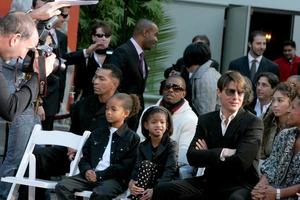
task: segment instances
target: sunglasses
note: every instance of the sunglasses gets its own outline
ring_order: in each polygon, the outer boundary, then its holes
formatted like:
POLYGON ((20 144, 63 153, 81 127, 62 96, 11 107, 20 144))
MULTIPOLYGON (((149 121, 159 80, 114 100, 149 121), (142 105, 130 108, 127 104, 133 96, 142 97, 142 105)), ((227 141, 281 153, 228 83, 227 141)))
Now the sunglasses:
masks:
POLYGON ((104 36, 106 38, 108 38, 112 35, 110 34, 101 34, 98 33, 94 34, 96 37, 101 38, 104 36))
POLYGON ((171 88, 176 92, 182 91, 186 90, 182 87, 176 84, 167 84, 164 86, 164 90, 170 90, 171 88))
POLYGON ((62 16, 65 20, 69 15, 70 14, 65 14, 61 13, 60 16, 62 16))
POLYGON ((228 88, 224 90, 226 95, 229 96, 234 96, 237 92, 238 96, 242 96, 244 93, 244 91, 240 91, 233 89, 228 89, 228 88))

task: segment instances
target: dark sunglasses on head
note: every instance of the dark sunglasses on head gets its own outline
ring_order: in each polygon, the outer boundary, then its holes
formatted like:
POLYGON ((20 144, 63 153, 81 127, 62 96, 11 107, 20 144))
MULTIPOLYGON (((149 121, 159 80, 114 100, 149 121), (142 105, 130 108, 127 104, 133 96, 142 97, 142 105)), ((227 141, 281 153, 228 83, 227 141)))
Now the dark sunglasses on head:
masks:
POLYGON ((110 34, 102 34, 96 33, 95 36, 99 38, 102 38, 104 36, 106 38, 108 38, 112 35, 110 34))
POLYGON ((229 96, 234 96, 236 93, 240 96, 244 94, 244 91, 240 91, 233 89, 228 89, 228 88, 224 90, 226 95, 229 96))
POLYGON ((65 20, 69 15, 70 14, 65 14, 61 13, 60 16, 62 16, 65 20))
POLYGON ((166 84, 164 87, 165 90, 168 90, 172 88, 173 90, 177 92, 180 91, 184 91, 184 88, 176 84, 166 84))

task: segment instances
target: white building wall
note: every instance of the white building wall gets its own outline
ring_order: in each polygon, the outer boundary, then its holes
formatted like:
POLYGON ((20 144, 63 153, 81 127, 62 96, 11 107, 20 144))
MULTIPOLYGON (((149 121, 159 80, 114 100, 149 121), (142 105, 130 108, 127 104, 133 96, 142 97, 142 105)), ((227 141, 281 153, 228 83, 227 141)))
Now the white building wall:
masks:
POLYGON ((172 42, 173 46, 170 52, 170 57, 166 61, 165 67, 171 66, 171 64, 175 64, 176 60, 181 57, 182 57, 185 47, 191 43, 194 36, 200 34, 205 34, 209 37, 211 44, 212 57, 219 62, 221 58, 221 52, 224 22, 225 6, 219 6, 206 4, 202 4, 190 2, 173 2, 165 5, 165 9, 168 16, 170 16, 173 21, 176 33, 175 38, 172 42))
POLYGON ((266 8, 283 10, 296 11, 300 11, 300 1, 298 0, 180 0, 180 2, 188 2, 207 3, 221 5, 227 5, 231 4, 236 5, 243 5, 247 6, 256 7, 266 8))

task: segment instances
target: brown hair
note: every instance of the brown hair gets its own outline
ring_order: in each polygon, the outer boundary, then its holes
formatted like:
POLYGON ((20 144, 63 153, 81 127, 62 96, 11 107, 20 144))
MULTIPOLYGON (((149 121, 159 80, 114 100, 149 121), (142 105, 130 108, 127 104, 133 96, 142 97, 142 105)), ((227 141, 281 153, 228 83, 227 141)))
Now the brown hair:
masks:
POLYGON ((130 113, 129 114, 128 118, 129 118, 137 114, 139 111, 141 107, 140 106, 140 102, 138 96, 134 94, 118 93, 111 97, 111 99, 116 98, 122 101, 124 103, 122 104, 124 109, 129 110, 130 113))
POLYGON ((278 91, 283 94, 287 96, 290 100, 291 102, 294 99, 297 94, 296 88, 291 85, 290 83, 286 82, 282 82, 278 84, 274 90, 274 91, 273 95, 276 91, 278 91))
POLYGON ((237 89, 240 91, 245 91, 246 83, 244 78, 239 72, 235 71, 227 71, 220 77, 217 83, 217 86, 220 92, 222 92, 225 87, 232 81, 237 84, 237 89))

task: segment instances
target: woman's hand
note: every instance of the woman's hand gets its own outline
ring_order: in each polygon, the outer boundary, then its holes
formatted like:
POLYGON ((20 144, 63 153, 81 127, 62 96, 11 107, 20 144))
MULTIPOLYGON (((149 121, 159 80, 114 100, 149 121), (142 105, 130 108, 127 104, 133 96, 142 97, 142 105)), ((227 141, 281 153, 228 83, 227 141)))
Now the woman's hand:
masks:
POLYGON ((144 189, 140 187, 136 186, 137 182, 138 181, 130 180, 129 185, 129 187, 128 185, 131 194, 135 196, 136 196, 143 193, 144 191, 144 189))
POLYGON ((147 189, 143 192, 143 196, 139 199, 142 200, 151 200, 153 193, 153 189, 147 189))

